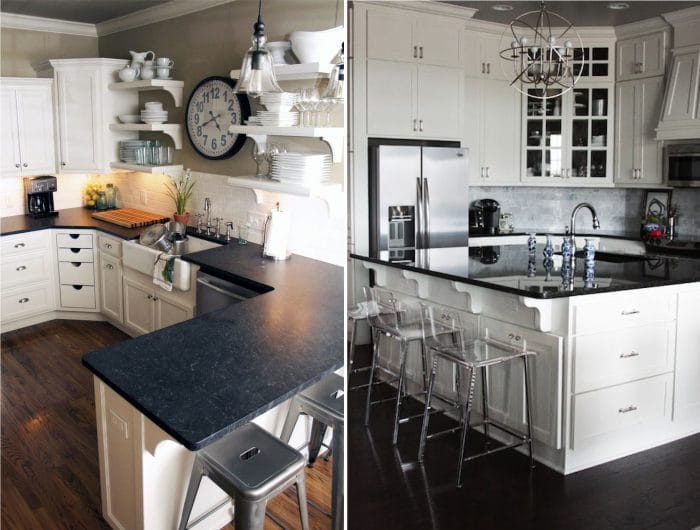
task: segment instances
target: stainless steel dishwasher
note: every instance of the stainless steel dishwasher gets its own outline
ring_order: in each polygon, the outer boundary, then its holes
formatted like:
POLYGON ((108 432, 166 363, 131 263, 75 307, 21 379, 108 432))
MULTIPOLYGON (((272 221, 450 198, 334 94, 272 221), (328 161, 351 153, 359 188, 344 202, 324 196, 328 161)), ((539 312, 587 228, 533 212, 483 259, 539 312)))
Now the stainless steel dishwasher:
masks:
POLYGON ((221 309, 228 306, 256 296, 262 293, 200 271, 197 273, 196 286, 196 293, 197 305, 196 312, 197 316, 221 309))

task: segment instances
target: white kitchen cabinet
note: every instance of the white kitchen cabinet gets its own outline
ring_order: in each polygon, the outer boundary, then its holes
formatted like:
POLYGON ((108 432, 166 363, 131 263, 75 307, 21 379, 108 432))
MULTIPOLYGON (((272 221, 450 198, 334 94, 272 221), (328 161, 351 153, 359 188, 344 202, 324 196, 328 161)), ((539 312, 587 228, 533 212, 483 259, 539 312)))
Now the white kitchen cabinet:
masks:
POLYGON ((369 136, 434 138, 435 139, 460 139, 462 135, 462 75, 460 69, 435 66, 427 66, 393 61, 367 60, 367 132, 369 136))
MULTIPOLYGON (((539 332, 487 317, 481 317, 480 335, 536 352, 536 356, 528 358, 530 381, 533 438, 556 450, 562 446, 563 371, 563 337, 539 332)), ((522 360, 515 361, 488 368, 489 406, 489 413, 492 418, 523 432, 526 428, 524 382, 522 360)))
POLYGON ((460 66, 460 35, 461 31, 459 22, 445 17, 427 14, 419 14, 401 9, 392 9, 369 7, 367 11, 367 57, 373 59, 381 59, 447 66, 460 66))
POLYGON ((623 81, 664 75, 666 63, 666 49, 669 36, 667 31, 662 31, 634 38, 617 41, 617 58, 616 62, 617 70, 616 81, 623 81))
POLYGON ((698 345, 700 345, 700 288, 678 294, 678 310, 676 344, 676 365, 673 416, 673 422, 682 422, 688 420, 697 420, 700 416, 700 356, 698 352, 698 345))
MULTIPOLYGON (((504 69, 502 64, 503 60, 500 55, 500 44, 501 38, 500 34, 495 34, 472 30, 467 29, 463 31, 462 38, 462 43, 465 71, 466 75, 470 77, 492 79, 505 81, 504 69)), ((512 69, 509 63, 506 71, 509 75, 512 69)), ((508 79, 509 83, 513 79, 508 79)), ((512 76, 515 77, 514 71, 512 76)), ((512 87, 511 90, 515 91, 512 87)))
POLYGON ((0 173, 4 176, 36 175, 55 172, 52 84, 51 80, 28 78, 1 78, 0 83, 0 103, 3 120, 3 126, 1 130, 0 173))
POLYGON ((123 291, 122 278, 123 272, 121 260, 104 252, 100 251, 99 255, 100 295, 100 308, 102 313, 110 319, 123 324, 123 291))
POLYGON ((467 78, 465 80, 465 140, 462 145, 469 149, 469 176, 470 184, 479 186, 500 185, 511 185, 520 181, 520 110, 521 102, 520 93, 513 89, 508 82, 496 80, 467 78))
POLYGON ((168 292, 151 284, 147 283, 147 276, 133 272, 129 269, 125 269, 123 277, 124 317, 123 321, 125 326, 136 335, 148 333, 193 318, 194 314, 194 305, 191 301, 188 293, 168 292))
POLYGON ((111 131, 109 125, 114 122, 116 116, 123 114, 135 114, 138 110, 138 91, 109 91, 109 84, 117 80, 116 74, 129 61, 113 59, 61 59, 49 61, 50 65, 41 69, 40 74, 53 76, 55 80, 56 106, 59 151, 58 158, 60 171, 77 173, 92 172, 111 172, 109 163, 118 160, 118 140, 138 138, 138 131, 111 131))
POLYGON ((96 284, 95 280, 98 276, 96 269, 96 252, 94 248, 95 234, 89 230, 71 230, 70 232, 56 231, 57 265, 59 284, 59 308, 63 310, 75 310, 99 312, 96 284))
POLYGON ((666 87, 660 120, 657 130, 657 140, 666 140, 695 138, 700 136, 700 120, 698 114, 698 106, 700 102, 700 85, 698 77, 698 70, 700 62, 700 44, 681 48, 674 50, 669 74, 667 78, 666 87))
POLYGON ((656 139, 656 130, 663 95, 664 81, 663 75, 639 80, 621 82, 616 85, 616 141, 615 182, 619 184, 648 185, 662 183, 663 177, 661 166, 661 144, 656 139))

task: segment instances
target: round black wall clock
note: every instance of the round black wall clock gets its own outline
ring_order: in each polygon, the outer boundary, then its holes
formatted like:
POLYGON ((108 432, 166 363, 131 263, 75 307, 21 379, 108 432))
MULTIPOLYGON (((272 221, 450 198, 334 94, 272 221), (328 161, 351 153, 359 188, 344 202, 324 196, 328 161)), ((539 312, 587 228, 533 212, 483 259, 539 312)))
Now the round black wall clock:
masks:
POLYGON ((228 129, 230 125, 243 125, 250 115, 250 109, 247 97, 243 94, 239 95, 234 92, 236 80, 219 76, 213 76, 204 79, 197 85, 190 96, 186 110, 186 127, 189 140, 196 151, 205 158, 216 160, 232 157, 241 149, 246 139, 246 135, 229 133, 228 129))

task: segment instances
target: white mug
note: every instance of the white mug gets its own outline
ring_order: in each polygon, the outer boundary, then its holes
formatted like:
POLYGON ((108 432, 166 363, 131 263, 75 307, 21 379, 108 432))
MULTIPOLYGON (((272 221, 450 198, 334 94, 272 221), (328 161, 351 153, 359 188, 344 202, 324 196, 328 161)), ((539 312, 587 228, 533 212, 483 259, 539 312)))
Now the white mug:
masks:
POLYGON ((163 79, 167 79, 170 75, 170 68, 168 67, 159 67, 156 69, 157 77, 163 79))
POLYGON ((165 67, 172 68, 174 65, 174 61, 166 57, 158 57, 155 62, 157 67, 165 67))

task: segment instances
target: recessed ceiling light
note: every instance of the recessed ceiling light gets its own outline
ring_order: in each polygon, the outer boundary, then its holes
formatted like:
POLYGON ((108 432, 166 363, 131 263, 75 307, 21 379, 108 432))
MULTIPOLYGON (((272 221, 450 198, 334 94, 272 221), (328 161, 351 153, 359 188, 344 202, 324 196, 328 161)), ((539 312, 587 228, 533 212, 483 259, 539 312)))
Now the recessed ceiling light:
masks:
POLYGON ((610 2, 607 7, 612 10, 622 10, 627 9, 631 6, 627 3, 623 2, 610 2))
POLYGON ((491 6, 492 10, 504 12, 513 10, 513 8, 511 5, 503 4, 496 4, 491 6))

